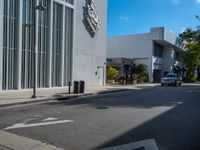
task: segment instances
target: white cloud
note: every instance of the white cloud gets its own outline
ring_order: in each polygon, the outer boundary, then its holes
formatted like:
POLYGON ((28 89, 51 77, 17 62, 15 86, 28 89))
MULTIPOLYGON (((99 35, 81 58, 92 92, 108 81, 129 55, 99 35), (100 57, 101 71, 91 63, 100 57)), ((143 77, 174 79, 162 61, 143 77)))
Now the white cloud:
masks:
POLYGON ((129 19, 129 17, 127 16, 120 16, 119 19, 124 22, 127 22, 129 19))
POLYGON ((196 0, 197 3, 200 4, 200 0, 196 0))

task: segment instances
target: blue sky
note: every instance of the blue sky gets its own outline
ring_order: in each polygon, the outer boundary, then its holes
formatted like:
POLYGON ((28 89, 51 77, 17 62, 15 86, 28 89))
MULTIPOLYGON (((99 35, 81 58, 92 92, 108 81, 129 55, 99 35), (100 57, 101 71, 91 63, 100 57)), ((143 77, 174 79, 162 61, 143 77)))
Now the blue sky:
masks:
POLYGON ((175 33, 178 34, 186 28, 189 27, 195 28, 198 24, 200 25, 199 21, 195 19, 195 15, 200 15, 200 0, 108 0, 108 36, 123 35, 149 32, 151 27, 165 27, 175 33))

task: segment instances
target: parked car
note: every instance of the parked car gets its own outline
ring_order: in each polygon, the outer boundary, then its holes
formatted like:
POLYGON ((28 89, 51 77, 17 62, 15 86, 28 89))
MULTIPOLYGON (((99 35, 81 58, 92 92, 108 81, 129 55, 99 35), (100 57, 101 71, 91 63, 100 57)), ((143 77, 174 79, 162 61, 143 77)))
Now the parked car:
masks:
POLYGON ((162 86, 166 85, 170 85, 177 86, 177 85, 181 86, 182 82, 182 78, 178 75, 174 73, 170 73, 168 74, 163 78, 161 80, 161 84, 162 86))

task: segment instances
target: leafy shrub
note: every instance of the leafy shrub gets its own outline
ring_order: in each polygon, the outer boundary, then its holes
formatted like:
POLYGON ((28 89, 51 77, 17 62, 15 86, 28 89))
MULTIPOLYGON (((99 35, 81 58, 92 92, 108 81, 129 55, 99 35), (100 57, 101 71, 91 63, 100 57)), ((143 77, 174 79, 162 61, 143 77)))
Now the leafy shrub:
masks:
POLYGON ((106 71, 107 75, 106 73, 107 79, 112 80, 117 79, 119 75, 119 71, 116 69, 112 67, 108 67, 107 69, 107 73, 106 71))
POLYGON ((197 79, 194 74, 188 74, 185 79, 185 82, 188 83, 194 83, 198 80, 197 79))
POLYGON ((144 73, 142 74, 134 74, 133 76, 133 80, 139 82, 137 83, 148 82, 148 74, 144 73))
POLYGON ((139 75, 137 74, 133 74, 132 78, 134 81, 138 81, 139 75))
POLYGON ((148 82, 148 73, 147 75, 146 73, 142 75, 142 81, 144 82, 148 82))
POLYGON ((146 71, 146 66, 142 64, 138 64, 140 65, 137 65, 135 70, 136 74, 144 74, 146 71))
POLYGON ((125 80, 125 76, 119 76, 118 80, 125 80))

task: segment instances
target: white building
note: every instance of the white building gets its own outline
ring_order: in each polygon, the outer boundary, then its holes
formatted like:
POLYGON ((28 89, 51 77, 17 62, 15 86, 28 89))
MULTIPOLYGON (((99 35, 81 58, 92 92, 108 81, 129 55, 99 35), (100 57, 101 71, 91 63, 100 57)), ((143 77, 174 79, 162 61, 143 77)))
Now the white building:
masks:
POLYGON ((33 87, 34 51, 34 33, 36 38, 36 80, 37 88, 46 88, 67 86, 69 81, 84 80, 87 86, 102 86, 105 81, 105 73, 104 69, 106 60, 106 54, 107 6, 107 0, 26 0, 0 0, 0 91, 5 90, 28 89, 33 87), (36 10, 36 27, 34 32, 32 23, 33 23, 35 6, 38 6, 39 4, 43 4, 46 9, 42 11, 40 10, 36 10), (34 7, 34 2, 36 3, 34 7))
POLYGON ((133 59, 135 64, 143 64, 147 66, 147 71, 149 75, 149 81, 152 82, 160 82, 160 78, 166 74, 170 72, 176 72, 182 75, 183 77, 185 69, 183 65, 185 64, 180 61, 180 54, 185 51, 184 50, 184 45, 176 35, 171 32, 170 32, 163 27, 158 27, 160 28, 152 28, 150 32, 151 33, 138 34, 134 35, 120 36, 108 38, 107 47, 107 58, 124 58, 133 59))

